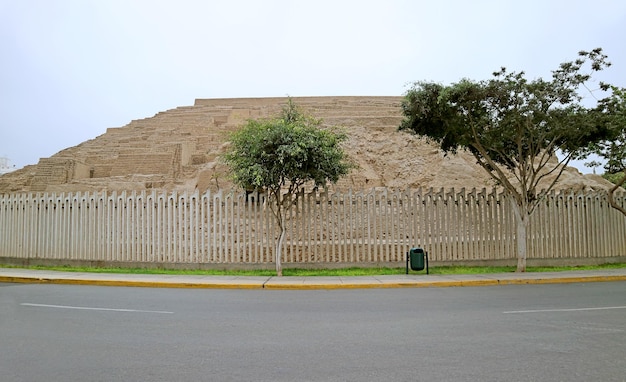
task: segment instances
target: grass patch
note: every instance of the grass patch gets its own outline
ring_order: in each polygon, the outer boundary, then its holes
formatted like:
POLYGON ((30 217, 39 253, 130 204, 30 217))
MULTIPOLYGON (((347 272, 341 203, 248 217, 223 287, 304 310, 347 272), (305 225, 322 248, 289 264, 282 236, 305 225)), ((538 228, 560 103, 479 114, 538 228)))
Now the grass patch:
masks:
MULTIPOLYGON (((24 268, 28 269, 73 272, 108 273, 123 274, 153 274, 176 275, 206 275, 251 276, 275 276, 275 270, 181 270, 132 268, 100 268, 57 266, 41 266, 19 267, 0 264, 0 267, 11 268, 24 268)), ((283 269, 284 276, 340 276, 344 277, 356 276, 400 275, 405 273, 405 267, 393 268, 366 268, 352 267, 337 269, 283 269)), ((439 275, 506 273, 515 271, 516 267, 454 266, 430 267, 430 274, 439 275)), ((536 267, 528 267, 526 272, 551 272, 583 270, 593 270, 626 268, 626 263, 580 266, 536 267)))
POLYGON ((596 265, 580 266, 571 266, 567 267, 563 266, 547 267, 532 267, 528 268, 528 272, 552 272, 565 271, 588 270, 616 269, 626 268, 626 263, 613 263, 609 264, 596 265))

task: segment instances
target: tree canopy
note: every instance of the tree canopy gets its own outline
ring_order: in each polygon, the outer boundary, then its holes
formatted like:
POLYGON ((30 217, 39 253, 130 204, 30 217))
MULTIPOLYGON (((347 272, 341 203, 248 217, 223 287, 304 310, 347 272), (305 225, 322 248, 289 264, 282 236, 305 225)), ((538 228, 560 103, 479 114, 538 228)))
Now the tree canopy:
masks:
POLYGON ((594 152, 605 159, 604 169, 614 180, 615 185, 609 190, 609 203, 623 214, 626 215, 626 209, 615 200, 614 195, 618 188, 622 186, 626 183, 626 88, 611 87, 612 94, 599 102, 598 110, 604 116, 609 116, 605 123, 611 128, 614 133, 610 140, 601 141, 591 146, 594 152))
POLYGON ((257 191, 265 193, 281 232, 276 247, 276 258, 277 274, 282 275, 281 260, 281 251, 284 234, 284 214, 295 202, 293 196, 297 197, 299 189, 308 183, 320 187, 325 187, 329 183, 335 183, 350 171, 354 166, 342 149, 341 143, 347 139, 347 135, 336 128, 321 128, 322 121, 304 113, 289 99, 281 114, 275 118, 263 120, 250 120, 243 127, 232 134, 230 138, 230 147, 223 157, 230 170, 234 183, 249 191, 257 191))
MULTIPOLYGON (((492 79, 480 81, 465 79, 448 86, 430 82, 417 82, 407 91, 402 106, 405 118, 400 127, 431 139, 445 152, 454 154, 459 149, 466 149, 474 156, 478 164, 511 196, 518 225, 517 236, 518 248, 518 271, 524 271, 526 266, 526 229, 530 216, 540 201, 554 186, 570 160, 587 156, 592 144, 610 139, 615 132, 607 121, 613 112, 602 107, 603 101, 589 107, 582 91, 592 90, 592 74, 611 66, 601 48, 581 52, 576 60, 562 63, 554 72, 551 79, 527 79, 524 72, 511 72, 504 68, 494 72, 492 79), (563 154, 560 160, 556 156, 557 150, 563 154)), ((599 91, 607 91, 610 85, 599 83, 599 91)))

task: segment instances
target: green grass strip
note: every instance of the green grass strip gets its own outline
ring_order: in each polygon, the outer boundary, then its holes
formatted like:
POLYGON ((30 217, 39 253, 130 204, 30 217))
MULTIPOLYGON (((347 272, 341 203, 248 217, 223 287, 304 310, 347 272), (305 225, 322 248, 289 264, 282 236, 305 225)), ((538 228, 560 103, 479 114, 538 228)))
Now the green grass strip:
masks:
MULTIPOLYGON (((102 268, 59 266, 38 266, 20 267, 0 264, 0 267, 73 272, 109 273, 126 274, 154 274, 177 275, 207 275, 250 276, 272 276, 276 274, 275 270, 183 270, 161 269, 129 268, 102 268)), ((366 268, 352 267, 337 269, 303 269, 295 268, 283 269, 283 276, 363 276, 396 275, 405 273, 405 267, 395 268, 366 268)), ((441 275, 476 274, 503 273, 515 272, 516 267, 454 266, 439 266, 429 268, 430 274, 441 275)), ((536 267, 528 267, 526 272, 552 272, 586 270, 594 270, 626 268, 626 263, 614 263, 609 264, 582 266, 536 267)), ((424 270, 418 273, 425 273, 424 270)))

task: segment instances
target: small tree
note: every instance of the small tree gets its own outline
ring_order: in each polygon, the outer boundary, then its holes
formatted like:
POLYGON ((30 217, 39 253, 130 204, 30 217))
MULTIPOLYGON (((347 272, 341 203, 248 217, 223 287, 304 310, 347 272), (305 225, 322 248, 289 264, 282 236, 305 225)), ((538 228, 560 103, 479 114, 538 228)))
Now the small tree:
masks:
POLYGON ((235 183, 247 190, 256 190, 266 193, 267 202, 275 218, 280 231, 275 250, 275 258, 277 275, 282 276, 281 254, 285 231, 285 217, 291 207, 297 203, 298 190, 308 183, 324 187, 329 183, 336 183, 340 177, 349 173, 353 165, 347 158, 340 144, 347 139, 347 135, 333 128, 321 129, 322 121, 302 113, 290 98, 280 116, 274 119, 262 120, 251 120, 231 136, 230 141, 231 145, 223 157, 230 169, 235 183))
MULTIPOLYGON (((510 196, 517 225, 517 271, 523 272, 526 268, 527 240, 527 229, 530 216, 543 198, 551 190, 571 159, 578 157, 584 157, 590 143, 598 142, 609 137, 609 131, 597 109, 584 106, 578 90, 588 86, 593 72, 602 70, 610 65, 599 48, 590 52, 580 51, 578 60, 563 63, 554 71, 551 81, 540 79, 530 81, 525 78, 524 72, 509 72, 504 68, 494 74, 493 79, 477 82, 465 79, 448 87, 436 83, 418 82, 407 92, 402 106, 405 119, 399 127, 433 139, 445 153, 455 153, 458 148, 467 149, 476 159, 478 163, 504 190, 510 196), (552 179, 542 190, 538 189, 540 182, 545 185, 548 176, 552 179), (555 154, 558 149, 563 153, 563 158, 558 160, 555 154)), ((608 89, 607 85, 601 84, 601 89, 608 89)))

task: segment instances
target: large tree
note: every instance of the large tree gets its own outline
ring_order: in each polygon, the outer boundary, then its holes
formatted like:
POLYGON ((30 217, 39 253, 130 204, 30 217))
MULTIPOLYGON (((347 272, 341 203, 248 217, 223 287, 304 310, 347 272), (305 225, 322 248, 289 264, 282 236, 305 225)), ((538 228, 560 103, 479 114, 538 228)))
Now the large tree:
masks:
MULTIPOLYGON (((459 148, 468 150, 475 158, 480 166, 503 188, 510 198, 516 220, 517 258, 517 271, 525 272, 527 251, 527 229, 530 216, 544 197, 549 193, 572 158, 584 157, 590 144, 609 138, 611 130, 601 118, 603 114, 596 105, 587 105, 588 100, 583 100, 583 92, 592 89, 592 74, 610 66, 603 51, 599 48, 588 52, 582 50, 575 61, 562 63, 553 73, 550 80, 539 79, 528 80, 523 72, 511 72, 504 68, 494 73, 492 79, 481 81, 464 79, 448 86, 430 82, 417 82, 407 92, 402 105, 405 118, 399 127, 427 137, 436 142, 445 153, 455 153, 459 148), (560 160, 555 154, 561 152, 560 160)), ((600 82, 600 90, 607 90, 609 86, 600 82)))
POLYGON ((246 190, 255 190, 266 194, 267 202, 275 218, 280 231, 275 250, 275 258, 277 275, 282 276, 281 254, 285 231, 285 217, 291 207, 297 203, 298 190, 308 183, 318 187, 326 187, 328 183, 336 183, 341 176, 348 174, 354 165, 347 157, 340 144, 348 138, 344 133, 335 128, 321 128, 322 121, 305 114, 288 98, 288 103, 283 109, 281 115, 273 119, 259 120, 250 120, 230 137, 230 147, 223 157, 230 169, 234 182, 246 190))

